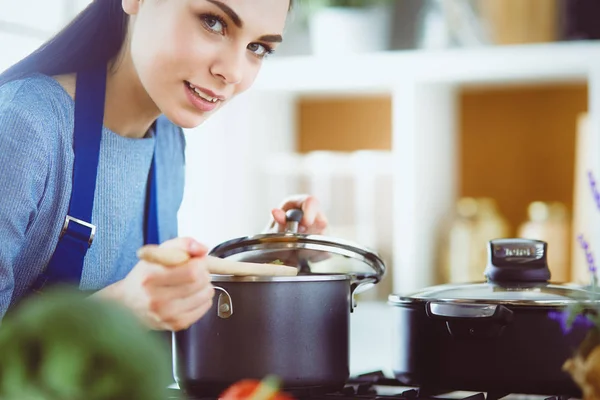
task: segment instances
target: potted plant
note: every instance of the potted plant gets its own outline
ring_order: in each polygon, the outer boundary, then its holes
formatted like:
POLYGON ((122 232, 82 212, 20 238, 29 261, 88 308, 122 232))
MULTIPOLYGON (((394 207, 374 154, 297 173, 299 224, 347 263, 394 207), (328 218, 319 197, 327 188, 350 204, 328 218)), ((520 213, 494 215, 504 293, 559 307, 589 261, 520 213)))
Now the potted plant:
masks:
POLYGON ((390 6, 394 2, 391 0, 307 0, 306 5, 308 12, 308 22, 313 54, 318 55, 335 55, 353 53, 362 53, 387 50, 390 36, 391 18, 390 6))
MULTIPOLYGON (((579 345, 574 355, 564 363, 563 370, 570 374, 574 382, 581 388, 584 400, 600 400, 600 306, 591 307, 581 302, 573 305, 562 313, 551 314, 550 317, 560 323, 565 334, 569 333, 572 328, 577 325, 587 329, 587 334, 585 338, 579 345)), ((585 254, 591 281, 590 300, 597 300, 600 296, 600 289, 598 285, 597 267, 590 244, 586 241, 583 235, 579 235, 578 239, 581 249, 585 254)), ((598 210, 600 210, 600 195, 593 174, 590 170, 588 176, 591 189, 598 210)))
POLYGON ((70 287, 52 289, 41 295, 30 296, 10 312, 2 322, 0 333, 0 398, 4 400, 93 400, 128 399, 161 400, 170 396, 167 386, 173 382, 171 356, 166 342, 143 327, 129 310, 116 303, 87 297, 84 293, 70 287))

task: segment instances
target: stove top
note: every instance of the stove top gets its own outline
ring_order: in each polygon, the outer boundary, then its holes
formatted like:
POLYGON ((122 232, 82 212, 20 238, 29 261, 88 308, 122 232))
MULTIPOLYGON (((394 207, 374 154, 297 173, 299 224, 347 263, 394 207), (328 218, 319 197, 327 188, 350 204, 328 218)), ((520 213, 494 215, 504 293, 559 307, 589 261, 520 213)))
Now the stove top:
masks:
MULTIPOLYGON (((381 371, 378 371, 350 378, 343 390, 339 392, 325 395, 315 395, 307 397, 295 397, 299 400, 350 400, 354 399, 371 400, 450 400, 560 400, 568 400, 568 397, 524 394, 492 393, 456 391, 447 393, 435 393, 425 392, 417 388, 404 386, 400 381, 385 376, 381 371)), ((214 398, 192 397, 185 397, 184 400, 218 400, 214 398)))

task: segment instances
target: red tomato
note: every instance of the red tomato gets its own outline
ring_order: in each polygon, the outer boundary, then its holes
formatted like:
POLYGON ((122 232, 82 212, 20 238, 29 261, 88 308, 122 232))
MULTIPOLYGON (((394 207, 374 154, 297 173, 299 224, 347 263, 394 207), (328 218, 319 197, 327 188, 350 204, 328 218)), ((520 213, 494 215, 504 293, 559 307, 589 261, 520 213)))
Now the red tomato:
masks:
MULTIPOLYGON (((252 394, 253 394, 260 384, 261 382, 257 380, 248 380, 242 380, 234 384, 224 391, 221 395, 219 399, 222 400, 246 400, 251 399, 252 394)), ((277 393, 268 400, 294 400, 294 398, 284 393, 277 393)))

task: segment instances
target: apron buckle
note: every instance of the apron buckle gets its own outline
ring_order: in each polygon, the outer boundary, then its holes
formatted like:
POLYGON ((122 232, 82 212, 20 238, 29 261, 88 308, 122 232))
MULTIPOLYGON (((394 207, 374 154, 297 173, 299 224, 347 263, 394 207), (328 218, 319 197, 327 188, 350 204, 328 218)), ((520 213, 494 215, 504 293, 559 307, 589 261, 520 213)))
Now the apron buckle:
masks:
POLYGON ((96 226, 92 224, 73 217, 67 215, 62 229, 60 234, 59 239, 63 237, 66 234, 80 240, 85 240, 88 244, 88 248, 90 247, 94 239, 96 232, 96 226), (71 224, 72 221, 75 224, 71 224))

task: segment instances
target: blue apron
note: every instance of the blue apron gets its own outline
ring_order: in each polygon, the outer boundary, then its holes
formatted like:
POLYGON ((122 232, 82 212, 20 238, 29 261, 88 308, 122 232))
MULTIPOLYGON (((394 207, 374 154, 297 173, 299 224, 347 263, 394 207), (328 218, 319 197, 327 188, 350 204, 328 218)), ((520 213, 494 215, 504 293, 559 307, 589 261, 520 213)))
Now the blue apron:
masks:
MULTIPOLYGON (((76 84, 74 131, 74 162, 71 194, 68 212, 54 253, 46 269, 33 284, 31 291, 39 293, 50 286, 58 284, 80 285, 84 260, 87 251, 93 243, 97 228, 92 224, 92 215, 103 124, 107 73, 105 64, 94 69, 78 72, 76 84)), ((158 231, 155 154, 154 153, 148 179, 145 215, 144 240, 145 244, 159 244, 158 231)))

